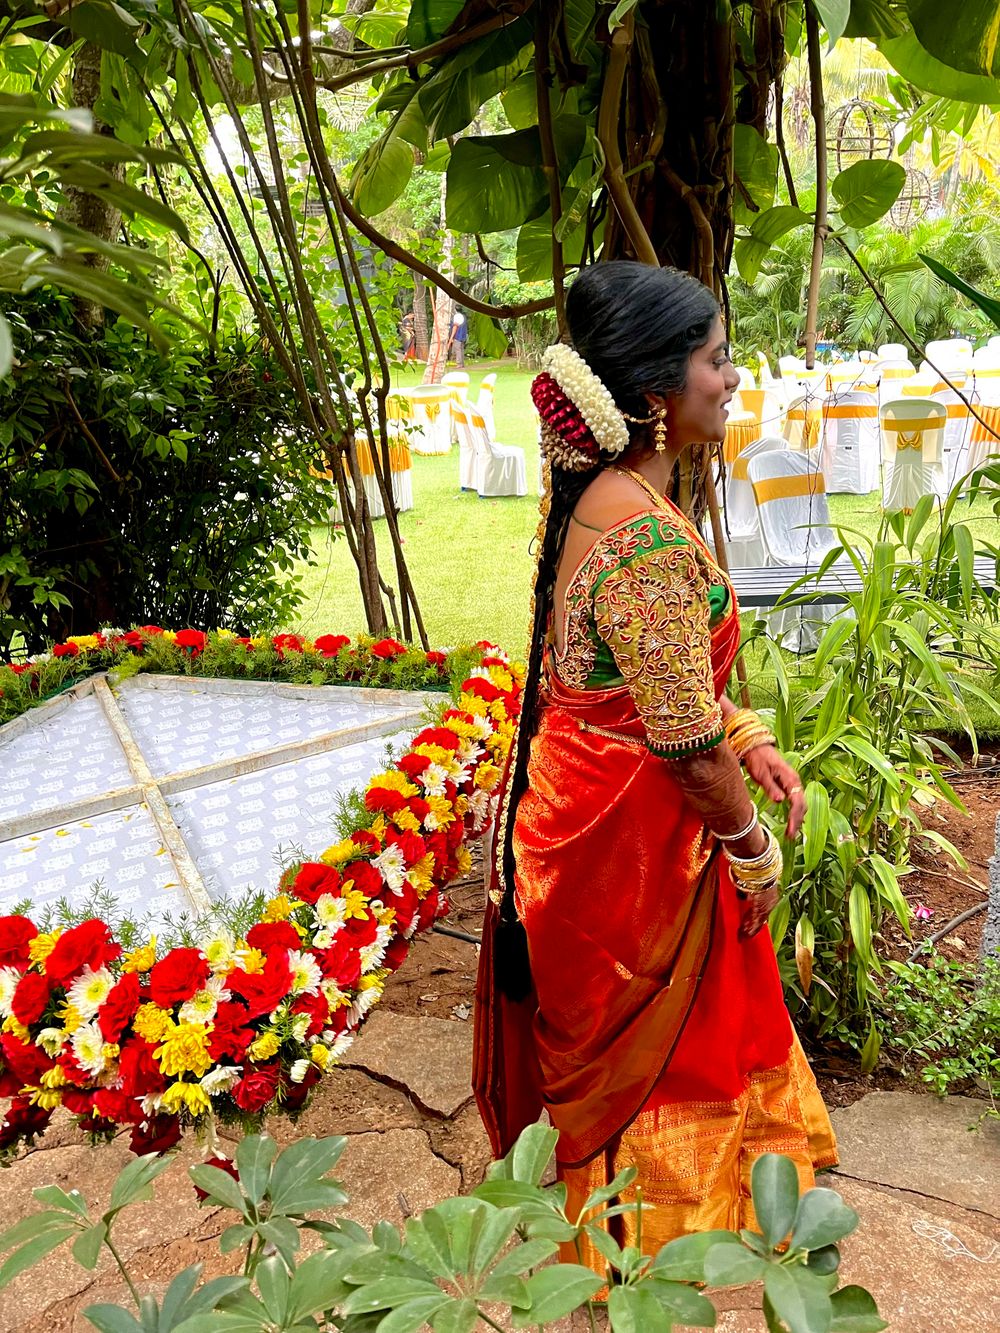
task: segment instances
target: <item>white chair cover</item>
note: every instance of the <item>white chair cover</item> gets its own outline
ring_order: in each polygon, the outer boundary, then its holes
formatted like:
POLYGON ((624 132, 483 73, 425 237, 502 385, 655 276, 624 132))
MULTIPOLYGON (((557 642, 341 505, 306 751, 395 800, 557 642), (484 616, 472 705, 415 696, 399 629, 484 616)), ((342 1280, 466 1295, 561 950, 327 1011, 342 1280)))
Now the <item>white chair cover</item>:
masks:
MULTIPOLYGON (((971 458, 972 430, 975 419, 967 402, 954 389, 944 388, 932 393, 931 400, 944 406, 947 414, 943 447, 943 457, 946 480, 946 490, 950 491, 959 479, 967 474, 974 464, 971 458)), ((964 396, 979 410, 982 405, 978 397, 971 389, 963 388, 964 396)))
POLYGON ((898 397, 901 390, 901 381, 908 380, 914 376, 916 372, 912 364, 906 357, 901 358, 880 360, 878 365, 880 405, 898 397))
POLYGON ((867 494, 876 489, 879 478, 880 443, 877 396, 873 393, 861 392, 833 393, 825 399, 822 408, 822 466, 827 493, 867 494))
POLYGON ((820 403, 817 397, 807 392, 796 397, 789 403, 785 417, 783 433, 789 450, 811 450, 819 441, 821 428, 820 403))
MULTIPOLYGON (((782 450, 764 452, 751 459, 747 469, 756 502, 768 563, 777 566, 805 565, 816 568, 830 549, 839 543, 829 524, 829 514, 818 450, 795 452, 782 450)), ((839 611, 836 605, 805 605, 777 610, 768 615, 769 631, 785 649, 800 653, 813 651, 819 643, 824 627, 839 611)))
POLYGON ((496 373, 490 373, 483 378, 480 385, 476 406, 484 420, 491 439, 496 439, 495 422, 495 389, 497 377, 496 373))
POLYGON ((975 351, 973 359, 973 387, 986 407, 1000 406, 1000 343, 995 347, 988 347, 975 351))
POLYGON ((771 388, 753 389, 739 389, 734 396, 730 416, 739 411, 752 413, 762 436, 780 434, 782 430, 784 417, 784 406, 778 394, 771 388))
MULTIPOLYGON (((757 440, 746 446, 733 462, 726 465, 724 473, 724 489, 722 478, 718 489, 720 504, 724 518, 724 530, 729 568, 755 567, 765 565, 767 561, 753 490, 748 475, 748 463, 761 453, 784 449, 785 441, 780 435, 772 434, 757 440)), ((709 529, 709 543, 714 547, 709 529)))
POLYGON ((756 389, 756 380, 751 370, 743 366, 738 366, 736 369, 739 376, 740 384, 740 389, 756 389))
MULTIPOLYGON (((459 371, 445 373, 442 377, 441 384, 451 390, 451 407, 464 405, 467 401, 470 378, 468 373, 459 371)), ((456 443, 459 438, 453 413, 450 419, 450 443, 456 443)))
POLYGON ((880 406, 883 472, 883 510, 910 513, 922 494, 932 494, 942 498, 948 493, 943 451, 947 411, 941 404, 930 400, 910 397, 888 401, 880 406))
POLYGON ((970 370, 972 365, 973 349, 972 344, 969 340, 961 338, 951 338, 928 342, 925 349, 927 360, 934 362, 942 371, 955 369, 970 370))
POLYGON ((876 352, 870 349, 859 349, 857 353, 857 360, 866 363, 878 362, 878 356, 876 352))
POLYGON ((878 351, 878 359, 883 362, 888 361, 909 361, 909 350, 907 346, 903 344, 886 343, 879 346, 878 351))
POLYGON ((464 491, 473 491, 478 489, 479 464, 477 447, 472 432, 468 412, 468 405, 453 405, 452 414, 458 436, 459 454, 459 477, 460 489, 464 491))
POLYGON ((523 448, 499 444, 490 438, 484 419, 478 409, 470 404, 465 408, 476 459, 476 488, 480 498, 510 496, 523 496, 527 494, 525 457, 523 448))

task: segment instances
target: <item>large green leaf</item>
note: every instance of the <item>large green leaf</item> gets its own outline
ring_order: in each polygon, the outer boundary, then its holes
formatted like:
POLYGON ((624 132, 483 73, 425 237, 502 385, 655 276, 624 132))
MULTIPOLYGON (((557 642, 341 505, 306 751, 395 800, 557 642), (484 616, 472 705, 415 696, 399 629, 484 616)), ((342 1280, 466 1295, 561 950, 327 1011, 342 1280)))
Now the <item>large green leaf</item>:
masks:
POLYGON ((991 105, 1000 100, 1000 91, 996 79, 956 69, 937 58, 923 46, 911 30, 900 36, 881 40, 878 46, 896 71, 921 90, 947 99, 991 105))
POLYGON ((814 6, 829 37, 831 47, 842 36, 849 20, 851 11, 851 0, 813 0, 814 6))
POLYGON ((938 261, 921 252, 917 255, 938 278, 961 293, 980 308, 1000 330, 1000 300, 991 297, 971 286, 938 261))
POLYGON ((865 37, 876 43, 886 38, 897 37, 908 29, 903 17, 898 11, 891 7, 887 0, 852 0, 849 19, 844 34, 850 38, 865 37))
MULTIPOLYGON (((547 208, 541 216, 524 224, 518 232, 516 248, 516 263, 518 276, 522 282, 544 281, 552 279, 552 234, 551 213, 547 208)), ((587 230, 581 226, 565 237, 562 242, 564 263, 569 266, 580 265, 587 230)))
POLYGON ((777 148, 765 140, 756 129, 749 125, 737 123, 734 129, 733 146, 733 166, 734 174, 751 198, 757 210, 769 209, 774 199, 779 161, 777 148))
POLYGON ((61 18, 76 35, 96 44, 104 50, 113 52, 134 61, 142 60, 142 53, 135 42, 139 29, 138 21, 116 3, 98 3, 94 0, 87 0, 66 9, 61 18))
POLYGON ((836 176, 831 185, 831 191, 839 204, 841 219, 845 225, 854 228, 866 227, 886 214, 897 199, 905 181, 906 172, 899 162, 883 160, 866 160, 852 164, 836 176))
POLYGON ((738 240, 735 247, 735 256, 740 275, 745 282, 752 285, 757 278, 761 265, 775 242, 796 226, 811 224, 812 220, 809 215, 796 207, 780 205, 765 210, 755 216, 749 228, 749 235, 738 240))
POLYGON ((757 1159, 752 1168, 751 1187, 754 1208, 759 1228, 769 1248, 774 1249, 787 1237, 795 1220, 799 1197, 798 1173, 792 1159, 776 1153, 766 1153, 757 1159))
POLYGON ((765 1293, 774 1311, 787 1327, 790 1333, 828 1333, 832 1320, 832 1306, 822 1280, 804 1268, 791 1269, 778 1265, 769 1267, 764 1279, 765 1293))
POLYGON ((971 74, 1000 78, 1000 0, 963 0, 960 14, 940 0, 908 0, 908 10, 913 29, 922 46, 937 59, 954 68, 971 74))
POLYGON ((458 134, 473 122, 484 105, 518 78, 530 60, 533 25, 529 18, 523 17, 459 49, 421 83, 417 96, 425 121, 429 140, 433 141, 458 134))
POLYGON ((847 1286, 831 1294, 831 1303, 833 1311, 833 1320, 830 1327, 831 1333, 880 1333, 889 1326, 879 1315, 875 1301, 868 1291, 859 1286, 847 1286))
POLYGON ((406 41, 409 46, 419 48, 435 41, 447 32, 466 6, 466 0, 413 0, 410 5, 406 31, 406 41))
MULTIPOLYGON (((537 126, 509 134, 466 137, 456 142, 447 171, 447 225, 457 230, 485 233, 512 229, 540 216, 548 206, 548 188, 541 166, 540 136, 537 126)), ((567 179, 580 157, 586 141, 586 122, 575 114, 556 116, 553 127, 557 160, 563 182, 567 179)))
POLYGON ((394 127, 384 136, 368 147, 355 164, 349 186, 352 198, 359 211, 366 216, 374 216, 385 210, 402 194, 411 176, 414 160, 412 145, 399 136, 394 127))

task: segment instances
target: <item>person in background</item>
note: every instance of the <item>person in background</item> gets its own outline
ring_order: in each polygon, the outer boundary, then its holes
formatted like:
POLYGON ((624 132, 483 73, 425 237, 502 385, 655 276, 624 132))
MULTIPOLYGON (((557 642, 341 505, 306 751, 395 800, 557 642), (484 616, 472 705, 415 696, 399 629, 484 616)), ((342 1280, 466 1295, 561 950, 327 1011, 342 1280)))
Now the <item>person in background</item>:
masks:
POLYGON ((402 356, 404 361, 410 361, 415 359, 415 322, 414 315, 411 310, 403 316, 400 325, 400 331, 402 342, 402 356))
MULTIPOLYGON (((653 1205, 638 1230, 634 1212, 601 1223, 617 1242, 652 1254, 674 1237, 704 1230, 754 1226, 749 1184, 752 1164, 763 1153, 783 1153, 795 1163, 803 1190, 837 1158, 830 1122, 787 1011, 767 922, 782 893, 782 849, 747 788, 749 778, 769 802, 786 805, 784 836, 795 837, 806 813, 802 784, 760 716, 732 704, 725 691, 740 642, 739 608, 730 582, 691 521, 669 498, 676 464, 684 452, 724 438, 728 405, 739 382, 715 296, 697 280, 674 269, 617 261, 585 267, 569 289, 565 311, 573 344, 550 347, 532 388, 546 467, 528 666, 490 871, 476 996, 474 1088, 497 1156, 545 1109, 558 1132, 557 1165, 571 1219, 625 1167, 638 1176, 619 1198, 653 1205)), ((563 1258, 605 1271, 605 1256, 587 1240, 563 1258)))
POLYGON ((453 317, 450 333, 447 359, 451 359, 454 354, 455 364, 460 367, 464 366, 466 344, 468 336, 468 326, 466 317, 463 312, 456 310, 453 317))

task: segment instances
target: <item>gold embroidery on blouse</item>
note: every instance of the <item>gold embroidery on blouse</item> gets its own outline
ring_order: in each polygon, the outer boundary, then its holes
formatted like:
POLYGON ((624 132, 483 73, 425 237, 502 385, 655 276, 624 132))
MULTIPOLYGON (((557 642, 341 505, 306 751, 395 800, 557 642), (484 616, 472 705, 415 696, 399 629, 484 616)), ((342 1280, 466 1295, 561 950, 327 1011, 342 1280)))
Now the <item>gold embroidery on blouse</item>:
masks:
POLYGON ((705 749, 721 740, 722 714, 714 692, 706 582, 700 561, 687 543, 655 549, 606 574, 595 591, 593 604, 595 628, 609 646, 632 695, 647 732, 649 748, 666 757, 677 757, 705 749))
POLYGON ((595 583, 604 575, 639 555, 682 540, 679 528, 666 514, 646 514, 631 516, 602 534, 584 557, 571 579, 565 595, 562 652, 554 654, 559 676, 569 688, 584 689, 595 667, 599 645, 594 636, 592 596, 595 583))

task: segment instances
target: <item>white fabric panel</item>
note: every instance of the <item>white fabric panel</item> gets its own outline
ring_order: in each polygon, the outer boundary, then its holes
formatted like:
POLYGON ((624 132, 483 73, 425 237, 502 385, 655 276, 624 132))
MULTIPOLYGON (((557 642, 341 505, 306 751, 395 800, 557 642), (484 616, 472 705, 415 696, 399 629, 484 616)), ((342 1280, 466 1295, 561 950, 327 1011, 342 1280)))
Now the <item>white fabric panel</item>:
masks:
POLYGON ((891 400, 881 405, 883 477, 883 510, 910 512, 923 494, 932 494, 942 498, 947 494, 947 479, 944 464, 943 447, 947 415, 943 406, 926 399, 913 397, 891 400))
POLYGON ((867 494, 876 489, 879 475, 880 440, 876 396, 867 392, 834 393, 824 401, 822 431, 822 463, 827 492, 834 493, 867 494), (856 409, 857 415, 841 415, 856 409), (836 409, 836 415, 830 414, 830 409, 836 409))

